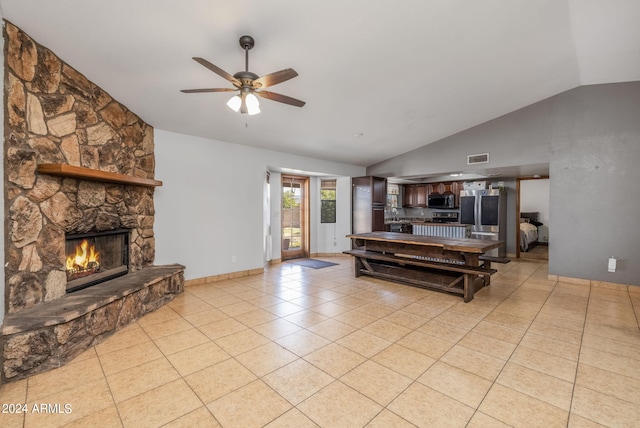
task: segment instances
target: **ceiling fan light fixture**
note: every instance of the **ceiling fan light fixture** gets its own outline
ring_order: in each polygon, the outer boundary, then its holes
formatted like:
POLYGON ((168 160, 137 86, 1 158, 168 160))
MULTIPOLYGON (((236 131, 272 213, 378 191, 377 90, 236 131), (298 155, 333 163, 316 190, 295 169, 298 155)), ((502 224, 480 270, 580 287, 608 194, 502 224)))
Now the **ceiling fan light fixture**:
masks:
POLYGON ((239 111, 242 103, 241 97, 239 95, 235 95, 228 100, 227 105, 230 108, 234 111, 237 112, 239 111))
POLYGON ((245 70, 232 75, 201 57, 192 57, 195 61, 230 82, 236 88, 209 88, 180 90, 184 93, 233 92, 240 91, 239 95, 233 96, 226 105, 237 113, 253 115, 260 113, 259 101, 256 94, 263 98, 290 105, 300 107, 304 106, 306 102, 281 94, 262 89, 279 84, 298 76, 297 72, 290 68, 285 69, 259 77, 258 75, 249 71, 248 53, 254 46, 254 39, 246 34, 239 39, 240 45, 245 52, 245 70))
POLYGON ((246 105, 248 114, 250 115, 254 115, 260 113, 259 103, 258 98, 252 93, 250 93, 246 95, 245 100, 246 105))

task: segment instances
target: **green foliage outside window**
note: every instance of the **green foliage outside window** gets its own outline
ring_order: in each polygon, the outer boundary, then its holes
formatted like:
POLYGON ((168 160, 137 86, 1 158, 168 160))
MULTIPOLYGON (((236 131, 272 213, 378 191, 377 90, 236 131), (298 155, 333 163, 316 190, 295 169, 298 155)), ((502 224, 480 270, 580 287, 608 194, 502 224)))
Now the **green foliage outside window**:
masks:
POLYGON ((321 223, 336 223, 336 180, 321 180, 320 201, 321 199, 321 223))
POLYGON ((295 192, 288 190, 290 191, 285 191, 283 194, 283 199, 282 204, 283 208, 294 208, 299 207, 299 203, 296 199, 294 193, 295 192))

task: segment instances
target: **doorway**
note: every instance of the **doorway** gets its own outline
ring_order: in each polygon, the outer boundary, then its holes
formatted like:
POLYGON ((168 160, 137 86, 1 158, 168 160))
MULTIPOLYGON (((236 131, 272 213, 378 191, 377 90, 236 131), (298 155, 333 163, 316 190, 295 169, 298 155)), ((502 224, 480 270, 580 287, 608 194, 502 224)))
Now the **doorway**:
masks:
POLYGON ((282 260, 309 257, 309 181, 308 177, 282 175, 282 184, 281 249, 282 260))
POLYGON ((516 218, 517 223, 516 228, 516 258, 522 258, 548 260, 549 230, 549 176, 535 176, 533 177, 518 178, 516 186, 517 191, 516 218), (536 232, 534 241, 530 244, 529 242, 522 244, 522 239, 530 240, 533 237, 529 235, 532 228, 536 232), (530 223, 521 227, 520 223, 523 221, 530 223), (536 225, 535 230, 531 225, 536 225), (528 227, 523 229, 524 226, 528 227))

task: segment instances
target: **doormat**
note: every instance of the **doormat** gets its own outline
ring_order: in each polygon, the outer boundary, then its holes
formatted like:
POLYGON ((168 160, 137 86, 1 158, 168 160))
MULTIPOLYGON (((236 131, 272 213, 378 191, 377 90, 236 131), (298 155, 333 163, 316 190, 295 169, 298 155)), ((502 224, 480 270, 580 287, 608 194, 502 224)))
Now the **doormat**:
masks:
POLYGON ((302 266, 315 269, 319 269, 331 266, 337 265, 337 263, 328 262, 320 260, 314 259, 296 259, 292 260, 289 260, 285 262, 302 266))

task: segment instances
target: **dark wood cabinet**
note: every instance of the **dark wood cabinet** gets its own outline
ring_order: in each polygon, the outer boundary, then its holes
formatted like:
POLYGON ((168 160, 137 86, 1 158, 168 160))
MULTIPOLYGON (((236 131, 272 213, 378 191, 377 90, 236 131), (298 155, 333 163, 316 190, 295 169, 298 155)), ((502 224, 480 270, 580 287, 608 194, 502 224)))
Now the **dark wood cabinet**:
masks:
POLYGON ((442 194, 443 192, 441 186, 442 183, 430 183, 426 186, 428 186, 428 194, 442 194))
POLYGON ((404 185, 403 188, 402 206, 405 207, 409 207, 413 206, 414 194, 414 186, 412 185, 404 185))
POLYGON ((387 183, 385 178, 375 177, 371 177, 372 197, 372 205, 386 205, 386 193, 387 183))
POLYGON ((427 205, 428 186, 425 184, 419 184, 415 185, 404 185, 403 207, 426 207, 427 205))
POLYGON ((413 230, 413 225, 410 223, 391 223, 385 225, 385 231, 389 232, 406 233, 411 234, 413 230))
POLYGON ((419 207, 426 207, 427 205, 427 186, 425 185, 417 185, 416 200, 416 206, 419 207))
POLYGON ((373 206, 372 209, 372 228, 371 226, 372 231, 385 231, 385 227, 384 208, 383 206, 373 206))

